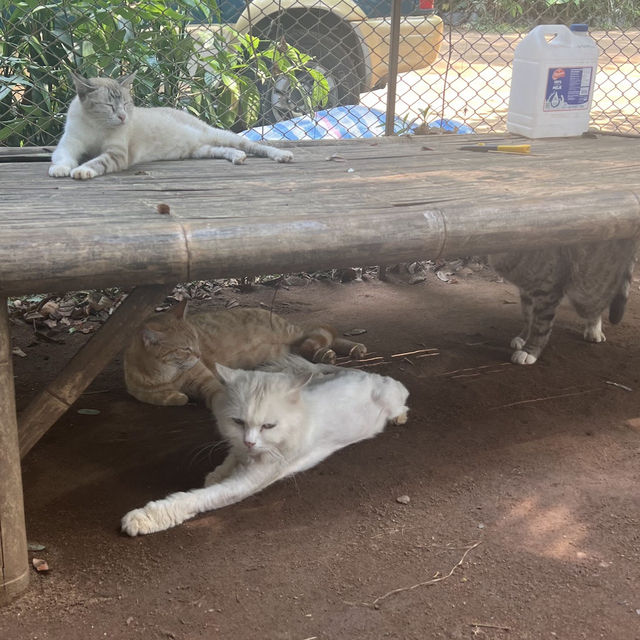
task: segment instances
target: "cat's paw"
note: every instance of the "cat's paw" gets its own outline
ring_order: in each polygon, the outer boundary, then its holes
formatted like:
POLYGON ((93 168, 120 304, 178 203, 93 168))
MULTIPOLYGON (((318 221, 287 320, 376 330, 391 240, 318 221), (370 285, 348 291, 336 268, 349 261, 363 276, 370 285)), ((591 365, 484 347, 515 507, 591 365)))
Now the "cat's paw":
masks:
POLYGON ((583 335, 585 341, 596 343, 601 343, 606 341, 606 337, 602 330, 600 326, 590 326, 585 328, 583 335))
POLYGON ((121 530, 130 536, 134 537, 138 535, 143 535, 153 533, 162 530, 167 527, 159 527, 151 515, 147 513, 146 508, 139 508, 129 512, 121 519, 121 530))
POLYGON ((121 520, 121 530, 131 536, 144 535, 165 530, 177 525, 192 517, 194 513, 189 512, 180 504, 186 494, 182 493, 176 493, 163 500, 149 502, 143 507, 128 512, 121 520))
POLYGON ((293 161, 293 153, 287 150, 274 149, 270 157, 277 162, 282 163, 289 163, 293 161))
POLYGON ((173 391, 164 397, 164 406, 181 406, 185 405, 189 402, 189 398, 186 394, 177 391, 173 391))
POLYGON ((91 179, 97 176, 99 174, 92 168, 82 165, 72 170, 70 174, 73 179, 80 180, 84 180, 91 179))
POLYGON ((48 170, 49 177, 66 177, 70 175, 71 171, 71 167, 64 165, 51 165, 48 170))
POLYGON ((526 340, 520 336, 515 336, 512 340, 510 344, 510 347, 515 350, 522 350, 526 342, 526 340))
POLYGON ((246 155, 243 151, 234 149, 229 149, 227 156, 227 159, 233 163, 234 165, 243 164, 246 159, 246 155))
POLYGON ((511 358, 511 362, 515 364, 525 365, 529 365, 533 364, 537 361, 537 357, 534 355, 522 350, 517 350, 513 352, 511 358))

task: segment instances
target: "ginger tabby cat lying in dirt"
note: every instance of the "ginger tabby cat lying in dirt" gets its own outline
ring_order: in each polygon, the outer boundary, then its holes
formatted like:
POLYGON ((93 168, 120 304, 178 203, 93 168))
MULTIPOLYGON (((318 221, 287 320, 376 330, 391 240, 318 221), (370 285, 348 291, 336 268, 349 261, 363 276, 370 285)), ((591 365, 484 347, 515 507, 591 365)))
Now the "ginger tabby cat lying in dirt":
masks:
POLYGON ((335 330, 326 326, 316 326, 307 330, 268 310, 256 308, 240 308, 200 312, 187 315, 187 302, 183 301, 169 311, 155 314, 146 320, 136 332, 124 355, 124 372, 127 391, 140 401, 157 405, 184 405, 192 398, 202 399, 210 408, 214 395, 222 388, 214 366, 220 364, 234 368, 252 368, 260 364, 280 358, 290 352, 295 352, 315 362, 334 363, 337 354, 360 358, 366 354, 366 346, 337 337, 335 330))

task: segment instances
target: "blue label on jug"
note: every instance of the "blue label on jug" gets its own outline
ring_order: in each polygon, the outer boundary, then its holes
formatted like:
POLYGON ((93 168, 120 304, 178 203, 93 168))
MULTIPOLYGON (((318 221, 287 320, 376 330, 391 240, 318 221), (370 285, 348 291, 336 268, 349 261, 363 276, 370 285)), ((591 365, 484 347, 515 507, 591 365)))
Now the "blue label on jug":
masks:
POLYGON ((549 69, 543 111, 549 111, 583 110, 589 108, 591 83, 593 71, 593 67, 587 66, 583 67, 557 67, 549 69))

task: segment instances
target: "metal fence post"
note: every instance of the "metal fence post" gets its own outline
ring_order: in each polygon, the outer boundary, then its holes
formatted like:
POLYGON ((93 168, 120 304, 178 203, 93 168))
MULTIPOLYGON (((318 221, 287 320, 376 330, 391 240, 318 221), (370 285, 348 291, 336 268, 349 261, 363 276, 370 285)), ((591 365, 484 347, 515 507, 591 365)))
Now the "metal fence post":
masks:
POLYGON ((385 124, 385 136, 390 136, 394 134, 395 111, 397 82, 399 47, 400 24, 401 14, 401 0, 392 0, 390 44, 389 55, 387 94, 385 124))

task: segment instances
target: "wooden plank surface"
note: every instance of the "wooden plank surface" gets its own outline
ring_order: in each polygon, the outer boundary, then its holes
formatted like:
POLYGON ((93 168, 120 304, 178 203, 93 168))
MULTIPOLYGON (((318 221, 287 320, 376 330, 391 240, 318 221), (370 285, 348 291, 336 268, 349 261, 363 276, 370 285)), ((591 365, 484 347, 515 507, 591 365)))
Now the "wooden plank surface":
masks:
POLYGON ((85 182, 47 177, 47 163, 0 163, 0 293, 8 295, 57 289, 175 282, 189 279, 375 263, 537 246, 542 244, 630 235, 640 223, 640 146, 636 140, 610 137, 533 140, 531 155, 458 151, 458 146, 480 141, 503 142, 504 138, 469 136, 425 136, 421 137, 293 144, 295 162, 287 166, 252 157, 241 167, 219 160, 206 160, 152 163, 85 182), (157 213, 160 202, 169 206, 170 215, 157 213))

